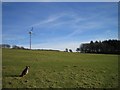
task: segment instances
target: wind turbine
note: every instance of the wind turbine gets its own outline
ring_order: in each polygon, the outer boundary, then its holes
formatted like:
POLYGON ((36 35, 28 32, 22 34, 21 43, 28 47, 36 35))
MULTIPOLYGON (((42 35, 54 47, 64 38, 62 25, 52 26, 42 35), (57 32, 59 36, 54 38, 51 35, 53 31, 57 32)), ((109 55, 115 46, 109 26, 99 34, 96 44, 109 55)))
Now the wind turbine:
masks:
POLYGON ((32 28, 29 32, 30 38, 30 51, 31 49, 31 37, 33 29, 33 26, 32 28))

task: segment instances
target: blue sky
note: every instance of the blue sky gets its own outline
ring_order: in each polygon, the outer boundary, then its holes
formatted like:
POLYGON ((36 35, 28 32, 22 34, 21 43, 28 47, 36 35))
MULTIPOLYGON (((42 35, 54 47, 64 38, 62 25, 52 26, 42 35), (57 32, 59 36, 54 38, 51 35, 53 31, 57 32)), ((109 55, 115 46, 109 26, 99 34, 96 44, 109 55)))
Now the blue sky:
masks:
POLYGON ((11 45, 18 45, 23 46, 29 48, 29 35, 28 33, 33 26, 32 43, 32 48, 49 49, 65 50, 65 48, 70 48, 74 50, 75 51, 77 47, 79 47, 81 43, 86 43, 91 41, 91 40, 95 41, 96 40, 117 39, 118 37, 118 8, 117 3, 113 2, 109 2, 105 3, 106 2, 100 3, 101 2, 96 3, 90 2, 82 3, 84 2, 75 2, 77 3, 69 2, 41 2, 37 3, 23 2, 17 2, 19 3, 11 2, 7 3, 4 2, 2 6, 2 29, 3 43, 7 43, 11 45))

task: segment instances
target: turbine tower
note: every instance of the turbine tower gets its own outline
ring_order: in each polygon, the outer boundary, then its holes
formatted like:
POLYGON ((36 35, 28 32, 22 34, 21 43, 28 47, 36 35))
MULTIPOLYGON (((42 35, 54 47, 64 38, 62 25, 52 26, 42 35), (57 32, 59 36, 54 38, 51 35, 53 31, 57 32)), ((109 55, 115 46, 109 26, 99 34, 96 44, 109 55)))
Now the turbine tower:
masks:
POLYGON ((32 28, 29 32, 30 38, 30 51, 31 49, 31 37, 33 29, 33 26, 32 28))

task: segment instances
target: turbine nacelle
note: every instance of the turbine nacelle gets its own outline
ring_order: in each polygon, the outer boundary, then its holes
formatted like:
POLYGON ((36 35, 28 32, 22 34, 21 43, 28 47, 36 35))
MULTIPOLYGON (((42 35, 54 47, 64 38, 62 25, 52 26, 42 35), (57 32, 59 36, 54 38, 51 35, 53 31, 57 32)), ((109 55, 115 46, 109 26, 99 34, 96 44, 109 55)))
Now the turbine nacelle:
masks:
POLYGON ((29 32, 29 34, 32 34, 33 30, 33 26, 32 28, 29 32))
POLYGON ((32 31, 30 31, 29 34, 32 34, 32 31))

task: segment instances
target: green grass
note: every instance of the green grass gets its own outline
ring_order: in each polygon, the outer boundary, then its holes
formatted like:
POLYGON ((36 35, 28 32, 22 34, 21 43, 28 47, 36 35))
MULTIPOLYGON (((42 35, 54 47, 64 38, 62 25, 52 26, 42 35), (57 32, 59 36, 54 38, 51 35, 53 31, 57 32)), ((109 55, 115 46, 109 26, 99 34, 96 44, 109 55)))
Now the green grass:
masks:
POLYGON ((2 84, 3 82, 3 88, 116 88, 118 85, 118 55, 114 55, 94 54, 90 54, 70 53, 65 52, 45 51, 37 51, 23 50, 3 49, 2 57, 3 77, 2 84), (22 72, 22 71, 25 67, 26 66, 30 66, 30 69, 28 74, 24 77, 22 78, 17 76, 22 72))

